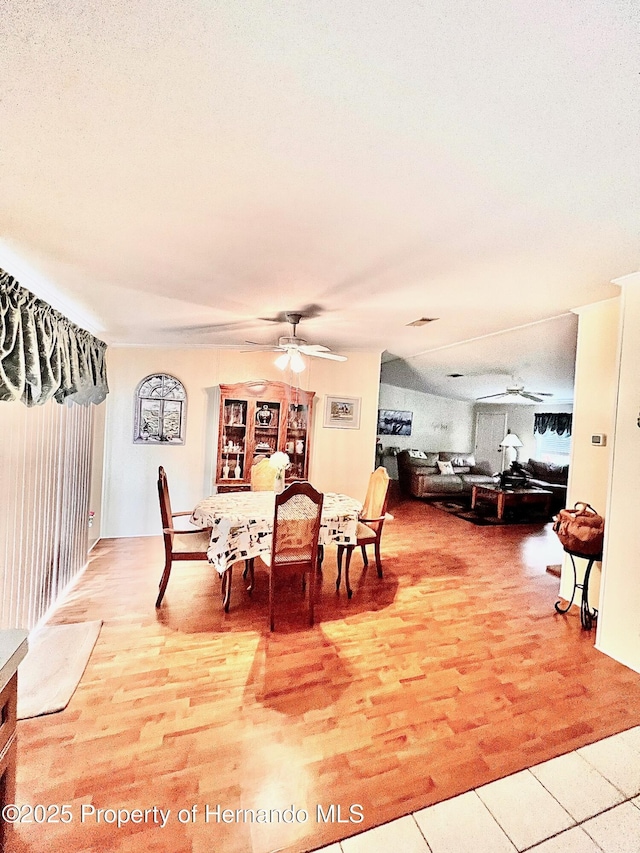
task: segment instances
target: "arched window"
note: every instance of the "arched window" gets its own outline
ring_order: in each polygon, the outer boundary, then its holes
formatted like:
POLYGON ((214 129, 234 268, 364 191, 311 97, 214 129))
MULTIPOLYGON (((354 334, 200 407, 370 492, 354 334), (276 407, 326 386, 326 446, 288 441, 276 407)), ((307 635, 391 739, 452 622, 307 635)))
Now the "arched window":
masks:
POLYGON ((142 380, 138 386, 135 399, 135 420, 134 443, 153 444, 161 443, 176 444, 184 444, 187 394, 184 387, 178 379, 168 374, 153 374, 142 380))

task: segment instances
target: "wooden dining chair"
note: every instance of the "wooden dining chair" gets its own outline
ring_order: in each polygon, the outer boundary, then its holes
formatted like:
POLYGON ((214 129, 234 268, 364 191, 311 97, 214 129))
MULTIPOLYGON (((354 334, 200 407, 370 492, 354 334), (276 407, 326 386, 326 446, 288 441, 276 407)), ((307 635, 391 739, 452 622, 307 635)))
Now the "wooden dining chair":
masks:
POLYGON ((352 598, 352 591, 349 578, 349 570, 352 553, 357 545, 361 547, 364 565, 368 567, 367 545, 373 545, 378 576, 383 577, 380 549, 381 539, 384 521, 393 517, 387 513, 389 476, 385 468, 380 466, 371 474, 363 507, 359 515, 356 533, 356 545, 338 545, 337 553, 338 573, 335 590, 339 590, 341 580, 343 555, 346 550, 345 571, 345 581, 348 597, 352 598))
POLYGON ((270 631, 274 630, 275 583, 280 577, 300 573, 303 579, 303 591, 306 585, 306 575, 309 574, 309 624, 313 625, 314 617, 315 582, 319 536, 324 495, 316 490, 307 482, 294 482, 281 493, 276 495, 271 554, 263 558, 269 568, 269 617, 270 631))
MULTIPOLYGON (((184 561, 207 560, 207 550, 210 542, 211 528, 196 528, 192 530, 176 530, 173 525, 173 519, 182 516, 191 516, 191 511, 172 513, 167 478, 164 468, 160 465, 158 475, 158 490, 165 551, 165 567, 159 585, 159 593, 155 604, 156 608, 160 607, 168 582, 174 561, 184 561)), ((223 579, 223 587, 225 579, 230 593, 230 577, 223 579)), ((223 589, 223 600, 227 590, 223 589)))

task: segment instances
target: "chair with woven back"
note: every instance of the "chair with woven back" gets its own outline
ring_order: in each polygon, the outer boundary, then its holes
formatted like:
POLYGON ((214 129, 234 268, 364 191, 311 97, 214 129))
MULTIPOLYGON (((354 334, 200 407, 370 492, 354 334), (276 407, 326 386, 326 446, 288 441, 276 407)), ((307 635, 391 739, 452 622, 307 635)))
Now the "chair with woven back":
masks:
POLYGON ((307 482, 293 482, 281 494, 276 494, 271 554, 264 561, 269 567, 269 617, 270 631, 274 630, 275 583, 282 576, 301 573, 303 592, 306 585, 306 575, 309 574, 309 624, 313 626, 314 618, 315 582, 317 562, 318 544, 324 495, 316 490, 307 482))
POLYGON ((351 557, 356 546, 361 547, 364 565, 368 567, 367 545, 373 545, 378 576, 383 578, 380 548, 384 521, 393 518, 387 512, 389 476, 385 468, 380 466, 371 474, 363 507, 359 515, 356 533, 356 545, 339 545, 337 553, 338 573, 335 590, 339 590, 341 580, 343 555, 346 550, 345 571, 345 581, 348 597, 352 598, 352 590, 350 585, 349 572, 351 557))
MULTIPOLYGON (((210 542, 211 528, 195 528, 191 530, 175 530, 173 523, 173 519, 183 516, 191 516, 191 511, 172 513, 167 478, 164 468, 160 465, 158 476, 158 490, 165 551, 165 567, 159 585, 159 593, 155 604, 156 608, 160 607, 165 593, 174 561, 184 561, 207 560, 207 550, 210 542)), ((230 588, 230 578, 226 578, 227 582, 230 588)))

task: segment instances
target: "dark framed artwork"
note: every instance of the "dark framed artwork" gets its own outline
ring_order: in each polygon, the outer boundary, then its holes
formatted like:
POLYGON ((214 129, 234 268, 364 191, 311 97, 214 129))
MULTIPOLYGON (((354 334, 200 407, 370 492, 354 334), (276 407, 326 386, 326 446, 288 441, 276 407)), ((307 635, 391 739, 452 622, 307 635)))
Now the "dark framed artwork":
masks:
POLYGON ((408 411, 390 410, 379 410, 378 415, 378 427, 377 431, 379 435, 402 435, 407 436, 411 435, 413 413, 408 411))

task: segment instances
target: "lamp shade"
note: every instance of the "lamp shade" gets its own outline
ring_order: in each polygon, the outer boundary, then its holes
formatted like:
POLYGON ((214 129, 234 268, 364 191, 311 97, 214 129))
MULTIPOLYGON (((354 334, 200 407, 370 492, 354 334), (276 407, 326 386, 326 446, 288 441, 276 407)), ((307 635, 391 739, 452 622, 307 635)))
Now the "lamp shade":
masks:
POLYGON ((509 432, 500 443, 500 446, 505 447, 521 448, 523 444, 517 435, 509 432))

